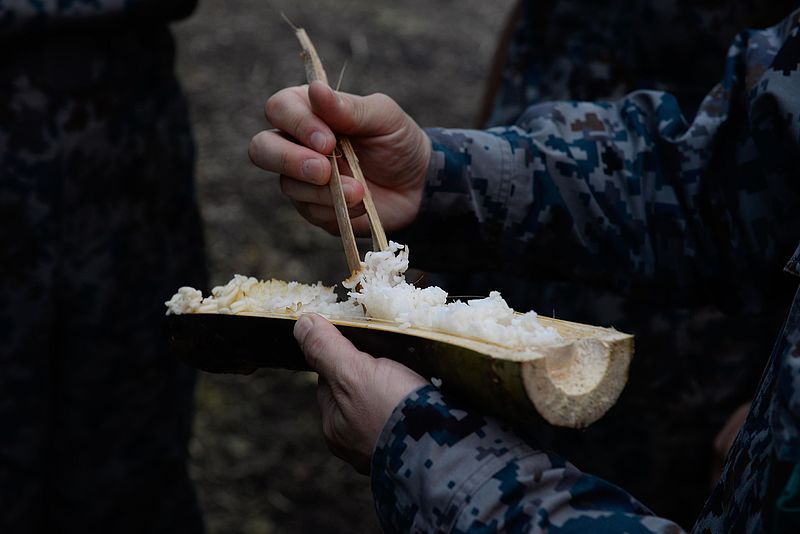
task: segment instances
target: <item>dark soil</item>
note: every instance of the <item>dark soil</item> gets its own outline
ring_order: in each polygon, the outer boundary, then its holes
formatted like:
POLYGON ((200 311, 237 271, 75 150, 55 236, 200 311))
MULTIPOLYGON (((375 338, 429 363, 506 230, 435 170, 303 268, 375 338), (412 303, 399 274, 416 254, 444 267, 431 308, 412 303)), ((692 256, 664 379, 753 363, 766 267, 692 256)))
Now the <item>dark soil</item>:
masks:
MULTIPOLYGON (((440 0, 434 4, 421 0, 389 3, 372 0, 325 0, 309 2, 238 0, 204 0, 192 18, 176 26, 179 50, 179 71, 191 104, 198 149, 197 170, 199 196, 206 227, 208 259, 212 284, 224 283, 236 272, 259 277, 333 284, 346 276, 346 265, 339 241, 302 220, 278 190, 277 177, 254 168, 247 159, 247 145, 253 134, 267 127, 262 111, 264 100, 279 88, 303 82, 303 70, 293 33, 279 15, 283 11, 295 24, 305 27, 314 41, 333 80, 347 59, 342 90, 362 94, 382 92, 394 97, 422 126, 470 126, 474 123, 498 32, 513 1, 440 0)), ((316 375, 265 370, 251 376, 201 374, 198 385, 195 436, 191 442, 192 469, 210 532, 258 534, 276 532, 379 532, 372 504, 368 480, 328 453, 322 438, 314 392, 316 375)))

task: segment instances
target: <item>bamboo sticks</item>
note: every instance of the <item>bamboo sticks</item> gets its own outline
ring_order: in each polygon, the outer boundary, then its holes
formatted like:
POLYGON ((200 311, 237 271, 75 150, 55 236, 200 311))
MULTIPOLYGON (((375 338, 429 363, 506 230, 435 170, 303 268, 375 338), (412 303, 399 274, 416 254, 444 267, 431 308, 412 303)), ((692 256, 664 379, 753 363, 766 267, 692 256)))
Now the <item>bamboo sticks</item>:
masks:
MULTIPOLYGON (((330 188, 348 266, 352 275, 359 270, 361 266, 359 253, 356 244, 342 188, 336 153, 329 157, 332 169, 330 188)), ((386 249, 388 244, 385 232, 381 223, 365 178, 360 166, 354 149, 351 142, 345 137, 337 135, 337 149, 345 158, 356 180, 360 182, 364 189, 364 196, 363 200, 369 223, 373 249, 379 251, 386 249)), ((303 28, 296 27, 287 20, 294 30, 297 38, 302 48, 302 55, 307 82, 320 81, 328 84, 328 78, 318 54, 312 42, 303 28)))
POLYGON ((363 201, 367 214, 372 238, 373 248, 376 251, 381 251, 388 248, 388 241, 375 206, 366 180, 360 167, 356 153, 349 139, 344 137, 339 139, 339 143, 345 158, 349 165, 355 178, 361 183, 364 189, 364 196, 363 201))

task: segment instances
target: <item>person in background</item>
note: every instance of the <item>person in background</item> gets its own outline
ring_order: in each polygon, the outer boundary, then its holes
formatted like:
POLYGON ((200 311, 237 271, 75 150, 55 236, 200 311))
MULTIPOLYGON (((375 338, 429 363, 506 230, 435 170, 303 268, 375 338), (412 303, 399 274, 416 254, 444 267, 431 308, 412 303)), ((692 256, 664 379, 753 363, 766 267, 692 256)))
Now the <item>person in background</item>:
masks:
MULTIPOLYGON (((259 133, 249 145, 254 164, 281 174, 281 186, 303 216, 320 227, 336 233, 335 216, 326 184, 331 170, 325 157, 335 146, 334 132, 348 136, 354 143, 385 227, 411 246, 417 267, 438 269, 455 266, 488 270, 499 263, 520 274, 547 272, 626 295, 644 295, 678 305, 703 303, 780 314, 780 302, 790 302, 800 273, 800 53, 800 10, 768 28, 738 32, 724 56, 720 82, 702 99, 691 121, 684 117, 674 94, 640 89, 611 102, 546 102, 526 108, 513 124, 484 130, 421 129, 389 98, 380 94, 361 97, 334 92, 321 83, 279 91, 267 101, 267 118, 278 130, 259 133)), ((399 364, 362 354, 321 318, 307 315, 298 321, 294 332, 310 363, 320 374, 318 397, 323 414, 323 430, 333 452, 370 475, 379 518, 387 531, 608 531, 675 532, 681 529, 671 518, 659 517, 620 487, 584 472, 530 438, 451 399, 399 364)), ((795 531, 800 523, 800 362, 800 292, 796 294, 768 360, 746 422, 734 441, 719 480, 692 527, 696 531, 795 531)), ((364 190, 354 179, 343 179, 355 231, 365 233, 369 230, 360 203, 364 190)))
POLYGON ((193 145, 185 100, 174 74, 174 44, 168 25, 193 11, 195 0, 152 1, 32 2, 25 0, 0 0, 0 262, 0 531, 13 534, 86 532, 145 533, 203 532, 202 519, 187 472, 187 444, 190 428, 194 374, 167 354, 162 326, 163 302, 177 286, 187 283, 206 285, 201 228, 193 190, 193 145))

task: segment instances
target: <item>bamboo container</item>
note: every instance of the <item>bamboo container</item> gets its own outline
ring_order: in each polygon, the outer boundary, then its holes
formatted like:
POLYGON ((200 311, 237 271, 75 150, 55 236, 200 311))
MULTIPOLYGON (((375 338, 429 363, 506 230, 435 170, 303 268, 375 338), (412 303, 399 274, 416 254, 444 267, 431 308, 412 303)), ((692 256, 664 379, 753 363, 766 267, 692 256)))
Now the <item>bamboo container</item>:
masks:
MULTIPOLYGON (((370 319, 329 319, 357 348, 376 357, 386 357, 402 363, 429 379, 438 377, 442 382, 442 388, 482 412, 523 423, 529 422, 539 417, 554 425, 581 429, 597 420, 613 406, 626 383, 633 350, 633 336, 614 330, 540 317, 542 325, 554 327, 565 340, 560 344, 516 350, 472 338, 415 328, 404 328, 394 323, 370 319)), ((167 316, 170 341, 174 353, 192 365, 205 371, 249 374, 261 367, 310 370, 291 333, 297 316, 276 313, 256 315, 192 314, 167 316)))

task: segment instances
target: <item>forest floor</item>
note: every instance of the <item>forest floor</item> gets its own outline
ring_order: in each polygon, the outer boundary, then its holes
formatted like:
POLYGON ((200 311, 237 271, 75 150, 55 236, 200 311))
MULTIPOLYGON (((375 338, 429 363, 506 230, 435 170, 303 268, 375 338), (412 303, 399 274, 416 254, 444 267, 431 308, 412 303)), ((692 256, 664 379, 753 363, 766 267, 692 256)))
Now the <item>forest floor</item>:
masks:
MULTIPOLYGON (((474 126, 499 31, 514 1, 439 0, 434 10, 428 1, 322 0, 301 3, 287 0, 202 0, 196 14, 175 26, 179 52, 179 73, 189 98, 198 150, 197 166, 198 194, 205 223, 208 262, 213 286, 225 282, 235 273, 259 277, 333 284, 345 277, 347 269, 339 240, 303 221, 279 191, 277 177, 254 168, 246 156, 250 137, 267 126, 262 105, 275 90, 304 81, 297 41, 280 13, 308 30, 333 80, 347 61, 341 90, 361 94, 380 92, 393 96, 422 126, 474 126)), ((270 370, 247 376, 199 374, 195 434, 191 444, 192 472, 211 533, 265 534, 275 532, 365 533, 379 531, 369 491, 369 481, 329 453, 322 438, 314 391, 315 375, 270 370)))

